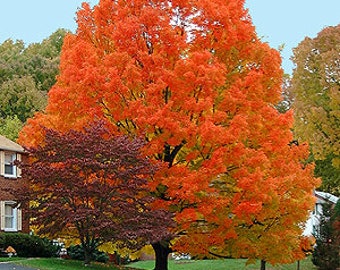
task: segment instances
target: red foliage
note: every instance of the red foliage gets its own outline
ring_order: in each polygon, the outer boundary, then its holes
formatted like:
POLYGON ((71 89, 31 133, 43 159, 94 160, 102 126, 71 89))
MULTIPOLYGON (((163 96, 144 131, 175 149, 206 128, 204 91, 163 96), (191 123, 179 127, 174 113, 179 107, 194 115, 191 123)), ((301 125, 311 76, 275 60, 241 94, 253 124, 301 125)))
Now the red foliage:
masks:
POLYGON ((153 210, 149 207, 153 200, 147 188, 147 181, 155 172, 157 167, 148 160, 140 156, 140 150, 145 144, 141 138, 131 139, 126 136, 112 136, 108 130, 104 128, 103 123, 98 123, 85 128, 84 132, 71 130, 64 134, 58 132, 51 129, 45 129, 45 139, 42 145, 26 149, 29 154, 29 162, 20 164, 29 181, 30 188, 22 190, 18 196, 23 201, 32 201, 30 210, 33 217, 33 225, 37 226, 39 233, 55 236, 69 233, 75 237, 80 239, 84 247, 90 249, 105 241, 118 241, 131 248, 137 248, 148 242, 156 242, 170 235, 166 228, 173 224, 170 213, 161 209, 153 210))

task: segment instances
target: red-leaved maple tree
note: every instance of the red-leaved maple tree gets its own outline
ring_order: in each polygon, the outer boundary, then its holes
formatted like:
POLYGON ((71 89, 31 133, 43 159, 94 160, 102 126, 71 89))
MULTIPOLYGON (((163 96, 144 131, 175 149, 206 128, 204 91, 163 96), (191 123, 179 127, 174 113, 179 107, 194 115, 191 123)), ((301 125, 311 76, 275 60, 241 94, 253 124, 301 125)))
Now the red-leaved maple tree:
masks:
POLYGON ((29 160, 20 164, 28 181, 29 188, 23 187, 16 194, 21 203, 30 203, 30 215, 34 218, 31 223, 39 233, 53 237, 65 237, 79 239, 84 250, 86 265, 92 260, 92 256, 97 247, 103 243, 110 241, 132 249, 139 248, 149 242, 156 242, 171 234, 164 228, 171 227, 173 223, 171 214, 163 210, 156 210, 150 209, 150 204, 154 200, 146 186, 148 180, 158 168, 145 158, 140 156, 140 149, 144 146, 145 142, 139 138, 133 140, 126 136, 112 136, 100 122, 85 128, 85 132, 71 130, 63 134, 50 129, 45 129, 45 139, 40 146, 25 149, 29 154, 29 160))
POLYGON ((280 54, 257 38, 253 25, 242 0, 172 0, 146 0, 124 1, 101 0, 93 9, 86 3, 78 12, 78 28, 76 34, 67 36, 62 50, 60 72, 57 82, 49 93, 49 101, 45 112, 38 114, 30 120, 21 133, 20 140, 23 144, 37 144, 44 136, 42 125, 64 132, 72 128, 80 129, 94 119, 104 119, 111 133, 144 136, 147 143, 143 152, 146 156, 163 164, 149 185, 150 192, 157 199, 153 205, 154 209, 166 209, 175 214, 176 228, 173 232, 177 236, 174 242, 167 238, 153 244, 156 255, 156 270, 167 269, 167 255, 173 249, 199 254, 256 258, 273 263, 291 261, 300 256, 295 253, 302 224, 306 219, 313 202, 312 189, 319 183, 312 175, 312 166, 305 163, 308 153, 306 145, 292 144, 292 113, 280 114, 274 107, 280 99, 282 76, 280 54), (280 248, 277 242, 283 243, 287 249, 280 248))

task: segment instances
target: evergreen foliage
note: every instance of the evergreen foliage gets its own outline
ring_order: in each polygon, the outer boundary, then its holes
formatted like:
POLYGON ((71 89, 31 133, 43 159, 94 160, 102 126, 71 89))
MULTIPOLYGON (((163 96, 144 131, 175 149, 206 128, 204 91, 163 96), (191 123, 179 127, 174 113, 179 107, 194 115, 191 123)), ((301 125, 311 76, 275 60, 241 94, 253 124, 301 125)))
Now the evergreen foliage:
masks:
POLYGON ((336 207, 332 207, 332 204, 328 203, 323 205, 322 210, 323 212, 320 218, 320 223, 317 231, 315 236, 316 238, 316 246, 314 250, 313 255, 312 261, 314 265, 318 266, 320 270, 333 270, 340 266, 340 259, 339 254, 340 250, 339 243, 340 245, 339 237, 340 233, 338 223, 340 220, 340 201, 338 201, 336 207))

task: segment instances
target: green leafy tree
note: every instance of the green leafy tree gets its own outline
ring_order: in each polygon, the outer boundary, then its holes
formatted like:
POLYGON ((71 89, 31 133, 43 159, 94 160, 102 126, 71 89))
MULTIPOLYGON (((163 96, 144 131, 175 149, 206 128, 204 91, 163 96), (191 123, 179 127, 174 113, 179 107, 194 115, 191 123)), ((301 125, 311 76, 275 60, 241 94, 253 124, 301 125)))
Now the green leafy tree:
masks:
POLYGON ((41 90, 48 91, 55 82, 56 80, 56 76, 59 72, 59 59, 64 37, 66 35, 67 31, 63 29, 59 29, 41 42, 42 43, 34 43, 30 44, 26 47, 23 41, 19 40, 15 41, 15 42, 10 39, 7 40, 0 45, 0 63, 1 67, 0 72, 0 84, 11 79, 15 76, 21 77, 26 76, 32 76, 38 89, 41 90))
POLYGON ((36 84, 31 76, 20 76, 15 75, 10 79, 4 82, 0 86, 0 115, 2 118, 18 116, 17 117, 20 121, 24 123, 26 119, 32 117, 35 112, 40 111, 45 107, 47 98, 46 93, 38 89, 36 84))
POLYGON ((40 43, 32 43, 26 47, 22 40, 13 41, 9 39, 0 44, 0 119, 1 126, 0 129, 0 134, 12 139, 16 139, 20 129, 28 118, 32 117, 35 112, 43 110, 46 104, 47 97, 47 93, 54 83, 59 72, 59 59, 64 37, 68 31, 63 29, 59 29, 40 43))
POLYGON ((41 42, 42 43, 35 43, 31 44, 26 48, 23 56, 26 68, 26 72, 33 77, 38 89, 44 91, 49 91, 51 87, 55 84, 56 80, 56 76, 58 75, 59 71, 60 54, 64 38, 67 32, 67 31, 63 29, 59 29, 41 42))
POLYGON ((15 42, 9 39, 5 41, 0 45, 0 67, 1 65, 0 74, 0 86, 4 82, 11 79, 16 75, 26 75, 23 58, 23 53, 25 49, 24 41, 18 40, 15 42))
POLYGON ((18 137, 18 135, 24 124, 20 121, 16 115, 14 116, 8 116, 5 118, 0 118, 0 134, 4 136, 13 141, 16 141, 18 137))
POLYGON ((333 157, 333 155, 329 155, 323 160, 316 160, 315 163, 315 170, 314 172, 316 177, 321 177, 322 179, 322 184, 320 188, 322 190, 340 197, 340 168, 338 167, 334 167, 332 163, 333 157))

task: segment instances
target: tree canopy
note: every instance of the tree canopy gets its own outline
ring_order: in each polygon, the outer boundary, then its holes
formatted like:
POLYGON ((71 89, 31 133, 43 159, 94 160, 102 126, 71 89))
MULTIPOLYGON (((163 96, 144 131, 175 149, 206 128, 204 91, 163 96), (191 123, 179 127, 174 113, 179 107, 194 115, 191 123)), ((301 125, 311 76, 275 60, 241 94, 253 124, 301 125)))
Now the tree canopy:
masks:
POLYGON ((340 147, 339 143, 340 125, 340 67, 339 62, 340 46, 340 25, 327 27, 319 32, 315 38, 305 38, 294 50, 293 60, 296 66, 294 70, 289 90, 292 94, 294 98, 293 108, 295 115, 295 119, 294 132, 298 140, 307 141, 310 145, 312 154, 311 158, 316 161, 316 167, 315 174, 323 180, 321 188, 325 191, 336 195, 340 195, 340 147))
POLYGON ((17 139, 19 131, 28 118, 32 117, 35 112, 40 111, 45 108, 47 99, 47 92, 56 81, 56 77, 59 72, 59 60, 61 48, 66 31, 61 28, 40 43, 32 43, 27 46, 20 40, 14 41, 9 39, 0 44, 0 120, 1 126, 10 126, 15 128, 0 128, 0 133, 15 141, 17 139))
POLYGON ((293 73, 291 91, 295 95, 294 107, 296 123, 295 126, 295 132, 298 137, 309 142, 314 156, 316 160, 323 160, 331 156, 335 167, 340 167, 340 148, 339 144, 340 124, 340 72, 339 57, 340 49, 339 45, 340 41, 340 25, 332 27, 327 27, 320 32, 315 38, 305 38, 294 50, 294 55, 293 60, 296 66, 293 73))
POLYGON ((49 99, 45 112, 36 114, 24 128, 19 141, 25 145, 38 145, 45 136, 42 125, 63 132, 73 129, 81 129, 95 119, 103 119, 112 133, 133 136, 143 136, 147 144, 143 149, 143 154, 163 165, 149 184, 150 193, 156 198, 153 208, 164 207, 174 214, 177 225, 173 231, 175 240, 165 239, 153 244, 156 254, 156 270, 166 269, 166 258, 171 249, 184 250, 197 254, 211 254, 262 259, 274 263, 294 260, 299 237, 302 230, 300 226, 306 219, 313 204, 312 189, 319 183, 312 175, 313 167, 305 162, 308 156, 308 147, 303 144, 294 144, 291 130, 293 121, 292 113, 279 113, 275 107, 281 97, 282 70, 279 53, 258 39, 243 1, 161 1, 121 1, 101 0, 98 5, 92 8, 85 2, 77 15, 78 29, 76 34, 66 36, 61 56, 60 73, 56 83, 49 92, 49 99), (286 249, 282 249, 278 243, 283 236, 286 249))
POLYGON ((171 227, 173 223, 171 214, 161 209, 152 210, 150 206, 153 200, 146 187, 147 181, 156 171, 158 167, 139 154, 145 142, 139 138, 133 140, 126 136, 112 136, 100 122, 85 128, 84 132, 70 130, 65 135, 50 129, 46 131, 46 137, 40 146, 26 149, 29 155, 29 160, 20 164, 24 174, 29 182, 16 195, 20 203, 26 204, 30 202, 30 215, 34 218, 32 224, 37 233, 55 237, 79 239, 84 249, 86 264, 91 260, 91 256, 98 246, 105 242, 113 242, 132 249, 140 247, 150 242, 156 242, 170 235, 166 228, 171 227))

